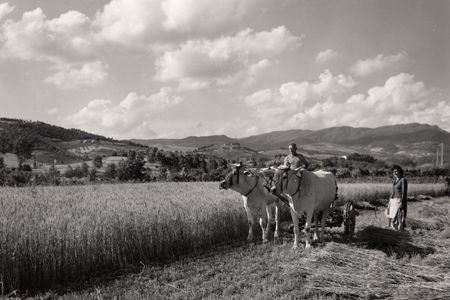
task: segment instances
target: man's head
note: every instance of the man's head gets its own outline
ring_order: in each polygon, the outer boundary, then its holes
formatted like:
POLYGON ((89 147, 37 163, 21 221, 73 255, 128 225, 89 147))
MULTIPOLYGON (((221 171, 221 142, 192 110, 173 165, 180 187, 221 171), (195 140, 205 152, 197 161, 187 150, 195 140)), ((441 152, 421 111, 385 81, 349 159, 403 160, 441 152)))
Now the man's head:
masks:
POLYGON ((291 154, 295 154, 297 150, 297 147, 295 143, 293 143, 289 145, 289 150, 291 154))

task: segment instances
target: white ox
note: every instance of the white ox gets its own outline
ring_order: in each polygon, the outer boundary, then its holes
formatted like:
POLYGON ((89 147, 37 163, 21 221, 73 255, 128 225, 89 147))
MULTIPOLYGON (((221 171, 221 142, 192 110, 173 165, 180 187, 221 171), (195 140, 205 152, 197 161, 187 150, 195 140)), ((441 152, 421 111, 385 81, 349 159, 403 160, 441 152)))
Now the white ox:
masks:
POLYGON ((305 237, 305 248, 309 248, 311 243, 310 236, 311 223, 313 215, 315 220, 315 229, 314 240, 318 240, 318 216, 320 211, 322 213, 320 239, 323 239, 324 230, 325 226, 325 222, 328 216, 331 203, 336 199, 337 188, 336 179, 332 173, 320 170, 313 172, 303 170, 279 170, 275 179, 274 185, 271 191, 276 194, 280 194, 288 198, 294 227, 294 240, 293 249, 298 247, 299 224, 299 219, 306 211, 306 222, 304 227, 305 237))
POLYGON ((248 237, 248 241, 253 241, 253 226, 256 215, 260 212, 260 217, 259 221, 262 231, 262 239, 265 244, 268 240, 268 236, 270 229, 270 225, 273 218, 272 206, 275 205, 275 227, 274 238, 279 237, 279 222, 278 201, 278 197, 271 193, 266 186, 266 182, 265 178, 258 174, 243 169, 241 164, 232 164, 232 170, 220 184, 220 188, 225 189, 231 189, 241 194, 247 215, 249 227, 248 237))

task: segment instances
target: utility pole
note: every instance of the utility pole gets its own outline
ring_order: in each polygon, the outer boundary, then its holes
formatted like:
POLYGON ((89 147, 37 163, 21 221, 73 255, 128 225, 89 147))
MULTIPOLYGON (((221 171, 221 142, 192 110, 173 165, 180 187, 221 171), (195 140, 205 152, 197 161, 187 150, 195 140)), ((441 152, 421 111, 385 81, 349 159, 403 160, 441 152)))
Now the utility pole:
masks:
POLYGON ((443 143, 439 144, 441 145, 441 167, 443 167, 443 158, 444 152, 443 154, 444 144, 443 143))
POLYGON ((440 166, 439 165, 439 148, 437 148, 436 151, 436 167, 440 166))

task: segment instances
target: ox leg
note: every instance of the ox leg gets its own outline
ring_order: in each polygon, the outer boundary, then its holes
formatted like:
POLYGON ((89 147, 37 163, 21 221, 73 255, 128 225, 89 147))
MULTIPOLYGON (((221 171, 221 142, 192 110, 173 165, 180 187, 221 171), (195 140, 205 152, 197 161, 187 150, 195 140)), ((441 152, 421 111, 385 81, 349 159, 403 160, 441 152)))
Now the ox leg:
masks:
POLYGON ((254 222, 253 218, 248 218, 248 224, 249 228, 247 240, 249 241, 247 242, 252 242, 253 240, 253 226, 254 222))
POLYGON ((319 239, 319 211, 315 211, 314 214, 314 220, 315 228, 314 233, 313 240, 316 241, 319 239))
POLYGON ((262 235, 263 243, 267 243, 268 241, 268 228, 269 224, 268 215, 269 208, 266 206, 264 207, 263 205, 262 211, 266 210, 266 214, 262 213, 262 216, 259 221, 262 232, 262 235))
POLYGON ((298 244, 299 228, 299 223, 298 216, 296 212, 292 207, 291 209, 291 215, 293 223, 294 235, 294 240, 293 249, 294 249, 298 248, 298 244))
POLYGON ((329 208, 326 208, 322 213, 321 227, 320 236, 320 240, 322 240, 323 242, 325 229, 326 223, 326 221, 328 217, 329 211, 330 211, 329 208))
POLYGON ((275 239, 279 237, 279 209, 278 204, 275 204, 275 228, 274 237, 275 239))
POLYGON ((308 249, 311 247, 311 239, 310 235, 311 227, 311 223, 313 215, 313 212, 311 211, 306 213, 306 221, 304 229, 305 237, 305 248, 308 249))
POLYGON ((266 206, 267 223, 266 226, 266 235, 267 241, 269 236, 272 223, 274 216, 273 218, 272 206, 266 206))
POLYGON ((254 220, 254 216, 251 210, 248 206, 247 203, 246 198, 244 198, 244 206, 247 214, 248 222, 248 228, 249 226, 248 232, 248 236, 247 238, 248 242, 252 242, 253 240, 253 230, 254 220))

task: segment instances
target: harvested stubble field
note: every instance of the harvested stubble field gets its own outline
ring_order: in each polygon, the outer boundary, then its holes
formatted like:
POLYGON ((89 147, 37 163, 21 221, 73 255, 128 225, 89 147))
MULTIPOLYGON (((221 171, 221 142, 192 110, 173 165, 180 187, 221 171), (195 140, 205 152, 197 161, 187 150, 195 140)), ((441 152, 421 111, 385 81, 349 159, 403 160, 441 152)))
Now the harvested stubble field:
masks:
MULTIPOLYGON (((450 236, 447 227, 450 223, 449 216, 444 211, 450 208, 448 200, 411 202, 408 233, 400 234, 384 229, 386 221, 381 212, 362 212, 357 219, 357 236, 351 240, 345 237, 342 229, 328 230, 325 243, 316 245, 310 252, 291 250, 291 234, 285 233, 277 243, 248 245, 244 241, 247 231, 247 221, 239 195, 230 191, 219 191, 217 183, 152 183, 147 184, 98 185, 69 187, 3 188, 0 195, 0 286, 2 295, 13 294, 31 295, 37 291, 53 290, 40 295, 52 297, 65 292, 65 298, 72 299, 121 297, 126 298, 273 298, 291 296, 303 298, 357 298, 400 297, 409 298, 422 295, 450 296, 448 254, 450 236), (127 272, 137 270, 137 274, 122 275, 127 272)), ((391 185, 340 184, 340 199, 376 203, 389 195, 391 185)), ((443 185, 411 185, 409 194, 439 196, 443 190, 443 185)))

